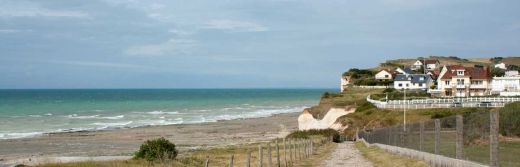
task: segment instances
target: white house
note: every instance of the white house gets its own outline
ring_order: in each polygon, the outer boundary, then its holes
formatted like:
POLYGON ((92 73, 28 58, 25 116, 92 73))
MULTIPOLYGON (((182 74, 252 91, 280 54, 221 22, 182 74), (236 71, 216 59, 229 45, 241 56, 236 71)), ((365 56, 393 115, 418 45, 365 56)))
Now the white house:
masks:
POLYGON ((426 90, 430 88, 434 83, 431 77, 431 76, 424 74, 414 74, 410 75, 398 74, 394 79, 394 88, 400 90, 406 89, 409 90, 426 90))
POLYGON ((440 66, 440 63, 438 59, 431 59, 429 60, 425 60, 424 64, 425 64, 427 70, 434 70, 440 66))
POLYGON ((492 92, 495 94, 500 94, 500 96, 520 96, 520 76, 505 76, 503 77, 493 77, 492 82, 492 92))
POLYGON ((376 74, 375 77, 376 80, 392 80, 392 74, 386 70, 382 70, 376 74))
POLYGON ((410 67, 414 69, 419 69, 424 66, 424 62, 422 60, 418 60, 410 67))
POLYGON ((493 67, 502 69, 506 70, 507 68, 505 63, 501 62, 502 63, 495 64, 495 66, 493 67))

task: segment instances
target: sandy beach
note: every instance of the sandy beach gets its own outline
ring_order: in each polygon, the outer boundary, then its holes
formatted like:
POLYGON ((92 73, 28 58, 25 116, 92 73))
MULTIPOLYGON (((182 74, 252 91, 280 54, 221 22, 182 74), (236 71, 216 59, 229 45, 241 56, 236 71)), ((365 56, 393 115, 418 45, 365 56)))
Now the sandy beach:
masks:
POLYGON ((70 156, 128 156, 133 154, 138 148, 141 143, 146 140, 160 137, 164 137, 173 142, 178 146, 180 150, 186 150, 194 148, 203 148, 269 140, 278 137, 283 137, 291 131, 296 130, 298 126, 297 118, 300 113, 290 113, 288 114, 280 114, 269 117, 223 121, 211 123, 156 126, 136 128, 88 132, 79 132, 48 134, 39 137, 31 138, 0 140, 0 163, 19 159, 70 156))

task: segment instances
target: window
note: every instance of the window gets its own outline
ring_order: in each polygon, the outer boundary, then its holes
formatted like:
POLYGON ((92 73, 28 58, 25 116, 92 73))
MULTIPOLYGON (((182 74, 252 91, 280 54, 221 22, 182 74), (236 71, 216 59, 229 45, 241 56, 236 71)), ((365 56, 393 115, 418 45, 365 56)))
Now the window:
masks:
POLYGON ((386 75, 383 77, 388 78, 389 78, 389 75, 386 75))
POLYGON ((464 85, 464 79, 457 79, 457 85, 464 85))
POLYGON ((399 83, 398 86, 401 87, 402 87, 402 83, 399 83))
POLYGON ((450 85, 450 81, 445 81, 445 85, 450 85))
POLYGON ((464 75, 464 71, 460 70, 458 72, 457 70, 457 75, 460 75, 458 76, 463 75, 464 75))
POLYGON ((409 87, 409 84, 406 84, 406 87, 409 87))
POLYGON ((419 80, 422 81, 426 78, 424 77, 420 77, 419 80))
POLYGON ((424 85, 421 83, 419 83, 419 87, 422 87, 424 85))

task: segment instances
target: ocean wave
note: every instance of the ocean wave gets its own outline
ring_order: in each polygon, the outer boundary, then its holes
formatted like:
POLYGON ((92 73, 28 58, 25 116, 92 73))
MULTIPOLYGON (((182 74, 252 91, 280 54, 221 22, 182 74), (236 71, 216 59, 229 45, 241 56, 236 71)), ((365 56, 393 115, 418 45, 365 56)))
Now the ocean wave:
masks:
POLYGON ((178 114, 180 113, 176 111, 170 112, 166 112, 159 110, 157 111, 146 112, 147 114, 156 115, 173 114, 178 114))
POLYGON ((0 133, 0 139, 14 139, 23 138, 34 137, 39 136, 43 134, 43 132, 26 132, 24 133, 0 133))
POLYGON ((70 114, 72 115, 68 115, 67 117, 73 119, 91 119, 99 117, 99 115, 91 115, 83 116, 79 116, 76 114, 70 114))
POLYGON ((100 117, 100 119, 107 119, 114 120, 121 119, 125 117, 125 115, 117 115, 119 116, 114 116, 100 117))
POLYGON ((112 127, 118 127, 128 125, 132 123, 133 123, 133 121, 130 121, 126 122, 107 122, 109 123, 105 122, 97 122, 90 124, 93 125, 103 126, 112 127))

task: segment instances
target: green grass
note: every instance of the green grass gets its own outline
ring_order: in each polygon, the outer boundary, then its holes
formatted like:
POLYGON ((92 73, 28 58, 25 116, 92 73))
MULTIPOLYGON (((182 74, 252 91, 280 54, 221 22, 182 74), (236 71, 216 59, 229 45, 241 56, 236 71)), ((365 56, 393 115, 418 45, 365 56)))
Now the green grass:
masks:
POLYGON ((409 167, 428 167, 428 166, 425 162, 410 158, 389 153, 388 153, 381 149, 376 147, 367 147, 361 142, 356 142, 355 144, 357 149, 359 149, 363 155, 364 156, 369 160, 372 162, 375 167, 394 167, 398 166, 409 167))

